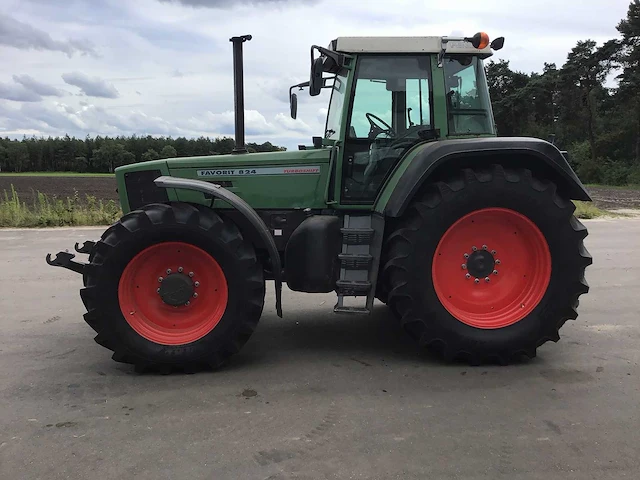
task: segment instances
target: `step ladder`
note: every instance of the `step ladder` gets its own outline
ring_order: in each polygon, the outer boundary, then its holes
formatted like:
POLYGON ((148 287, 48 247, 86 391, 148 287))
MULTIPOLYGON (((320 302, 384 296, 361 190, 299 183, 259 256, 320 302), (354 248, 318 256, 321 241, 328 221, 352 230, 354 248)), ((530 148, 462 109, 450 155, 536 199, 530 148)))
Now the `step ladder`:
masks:
POLYGON ((334 308, 335 313, 369 314, 373 306, 382 245, 382 240, 384 229, 384 218, 376 214, 370 215, 348 214, 344 216, 343 226, 341 230, 343 242, 339 257, 341 269, 339 279, 336 283, 336 290, 338 297, 337 303, 334 308), (367 297, 363 305, 355 306, 344 305, 345 297, 367 297))

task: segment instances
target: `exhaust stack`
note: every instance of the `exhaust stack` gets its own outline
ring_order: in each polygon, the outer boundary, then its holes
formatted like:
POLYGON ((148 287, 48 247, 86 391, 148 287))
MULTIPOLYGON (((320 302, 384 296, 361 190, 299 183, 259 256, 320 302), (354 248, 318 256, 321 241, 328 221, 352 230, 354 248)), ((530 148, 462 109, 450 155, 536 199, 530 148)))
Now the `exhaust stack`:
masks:
POLYGON ((233 58, 234 80, 234 97, 235 119, 235 147, 231 153, 237 154, 248 153, 245 143, 244 106, 243 69, 243 43, 252 39, 252 35, 242 35, 244 36, 233 37, 229 39, 233 44, 233 58))

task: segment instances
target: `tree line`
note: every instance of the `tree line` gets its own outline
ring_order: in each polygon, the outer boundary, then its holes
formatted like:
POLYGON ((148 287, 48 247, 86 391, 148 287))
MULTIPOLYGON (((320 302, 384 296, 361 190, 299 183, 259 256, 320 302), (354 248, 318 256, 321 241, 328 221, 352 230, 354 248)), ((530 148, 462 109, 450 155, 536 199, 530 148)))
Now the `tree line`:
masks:
MULTIPOLYGON (((600 45, 589 39, 578 41, 559 69, 555 63, 545 63, 542 73, 526 73, 512 70, 508 61, 488 62, 486 69, 497 129, 499 136, 529 136, 551 140, 569 153, 569 161, 583 182, 621 185, 631 183, 640 184, 640 0, 632 0, 626 16, 617 26, 619 37, 600 45)), ((25 138, 20 141, 0 138, 0 169, 5 172, 52 171, 111 172, 119 165, 161 158, 230 153, 235 145, 233 138, 214 138, 201 137, 196 139, 142 136, 118 137, 72 138, 68 136, 61 138, 25 138)), ((250 152, 286 150, 267 142, 263 144, 247 144, 250 152)))
POLYGON ((528 73, 511 70, 508 61, 491 62, 487 63, 487 74, 497 129, 500 136, 530 136, 554 141, 559 148, 568 151, 570 162, 583 182, 622 185, 630 183, 640 184, 640 0, 633 0, 629 6, 626 18, 621 20, 617 26, 620 36, 600 45, 589 39, 579 41, 567 56, 565 63, 559 68, 554 63, 545 63, 542 73, 528 73))
MULTIPOLYGON (((200 137, 195 139, 145 136, 89 137, 79 139, 66 135, 62 137, 38 138, 34 137, 17 140, 6 138, 0 138, 0 172, 78 172, 111 173, 119 166, 144 161, 176 157, 225 154, 231 152, 235 146, 235 139, 226 137, 212 139, 207 137, 200 137)), ((282 151, 286 149, 267 142, 260 144, 247 142, 247 149, 252 152, 282 151)))

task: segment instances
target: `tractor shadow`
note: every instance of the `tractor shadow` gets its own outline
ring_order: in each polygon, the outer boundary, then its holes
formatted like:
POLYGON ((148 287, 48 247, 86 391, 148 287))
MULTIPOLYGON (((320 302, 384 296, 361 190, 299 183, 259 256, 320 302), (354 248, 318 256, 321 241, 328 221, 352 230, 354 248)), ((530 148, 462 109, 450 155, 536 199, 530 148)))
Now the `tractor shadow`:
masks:
MULTIPOLYGON (((232 359, 225 369, 243 369, 252 364, 267 362, 271 364, 288 363, 304 357, 315 357, 314 360, 330 362, 338 358, 347 358, 367 366, 384 364, 434 366, 449 368, 470 367, 462 359, 451 362, 444 361, 437 353, 418 347, 417 343, 402 329, 399 322, 387 306, 376 302, 371 315, 348 315, 334 314, 330 307, 297 310, 280 318, 270 313, 265 314, 254 334, 239 354, 232 359)), ((512 362, 513 366, 531 364, 535 360, 522 359, 512 362)))
POLYGON ((423 357, 416 344, 401 328, 399 323, 386 305, 375 305, 371 315, 354 315, 334 314, 330 308, 303 310, 288 314, 282 319, 272 315, 265 315, 254 334, 243 350, 250 356, 270 356, 272 352, 292 358, 299 353, 312 354, 363 355, 385 359, 414 360, 423 357))

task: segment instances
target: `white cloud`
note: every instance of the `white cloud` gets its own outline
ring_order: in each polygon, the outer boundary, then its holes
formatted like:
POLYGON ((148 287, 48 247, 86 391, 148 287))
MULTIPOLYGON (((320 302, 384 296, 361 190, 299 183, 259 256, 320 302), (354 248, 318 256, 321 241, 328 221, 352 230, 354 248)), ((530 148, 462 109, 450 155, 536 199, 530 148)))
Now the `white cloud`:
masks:
MULTIPOLYGON (((254 5, 261 4, 275 5, 280 4, 285 4, 296 0, 160 0, 160 2, 182 4, 186 6, 204 8, 230 9, 237 5, 246 4, 254 5)), ((305 3, 317 3, 317 0, 301 0, 305 3)))
POLYGON ((296 132, 308 134, 313 134, 313 129, 306 123, 300 119, 292 119, 289 114, 279 113, 274 117, 274 124, 291 131, 296 132))
MULTIPOLYGON (((280 136, 285 135, 305 133, 309 134, 313 131, 307 124, 302 121, 293 119, 283 113, 277 113, 270 121, 266 119, 264 115, 255 110, 245 110, 245 130, 247 137, 280 136)), ((233 111, 227 111, 220 113, 214 113, 209 111, 202 117, 198 118, 194 117, 190 119, 185 123, 180 126, 187 130, 190 130, 195 133, 206 134, 209 132, 215 132, 220 134, 232 136, 235 128, 235 116, 233 111)))
POLYGON ((62 75, 62 79, 68 84, 80 88, 81 92, 88 96, 107 98, 119 98, 119 93, 113 85, 98 77, 90 77, 79 72, 71 72, 62 75))
POLYGON ((309 46, 315 44, 326 46, 333 38, 343 35, 449 35, 455 31, 469 33, 484 30, 492 36, 505 35, 507 44, 495 57, 509 59, 513 68, 527 72, 541 70, 545 61, 561 65, 576 41, 588 38, 601 42, 618 35, 614 27, 626 14, 629 1, 589 2, 589 9, 580 0, 543 0, 520 4, 515 9, 513 0, 487 0, 482 3, 423 0, 395 0, 392 5, 387 0, 370 0, 367 4, 337 0, 298 1, 200 0, 137 0, 133 2, 74 0, 63 10, 57 3, 43 0, 5 0, 3 11, 12 15, 0 14, 0 53, 7 67, 0 72, 0 128, 5 132, 37 131, 41 134, 111 134, 232 135, 234 130, 233 107, 232 36, 250 34, 254 39, 244 44, 246 128, 248 141, 281 143, 293 149, 299 143, 309 143, 311 135, 322 135, 329 96, 326 91, 316 98, 298 91, 298 121, 288 115, 288 88, 309 78, 309 46), (68 95, 62 90, 71 90, 80 96, 68 95), (54 91, 65 96, 52 96, 54 91))
POLYGON ((38 102, 43 98, 36 93, 32 91, 28 90, 21 85, 0 83, 0 99, 22 102, 38 102))
POLYGON ((21 84, 25 88, 39 95, 44 96, 53 96, 60 97, 64 95, 64 92, 56 88, 46 84, 38 81, 28 75, 24 74, 25 75, 13 75, 13 80, 17 83, 21 84))
POLYGON ((74 39, 65 41, 55 40, 44 30, 39 29, 20 21, 5 14, 0 13, 0 45, 4 45, 23 50, 39 50, 58 51, 67 54, 70 58, 74 53, 88 54, 98 56, 92 44, 86 40, 81 41, 74 39))

